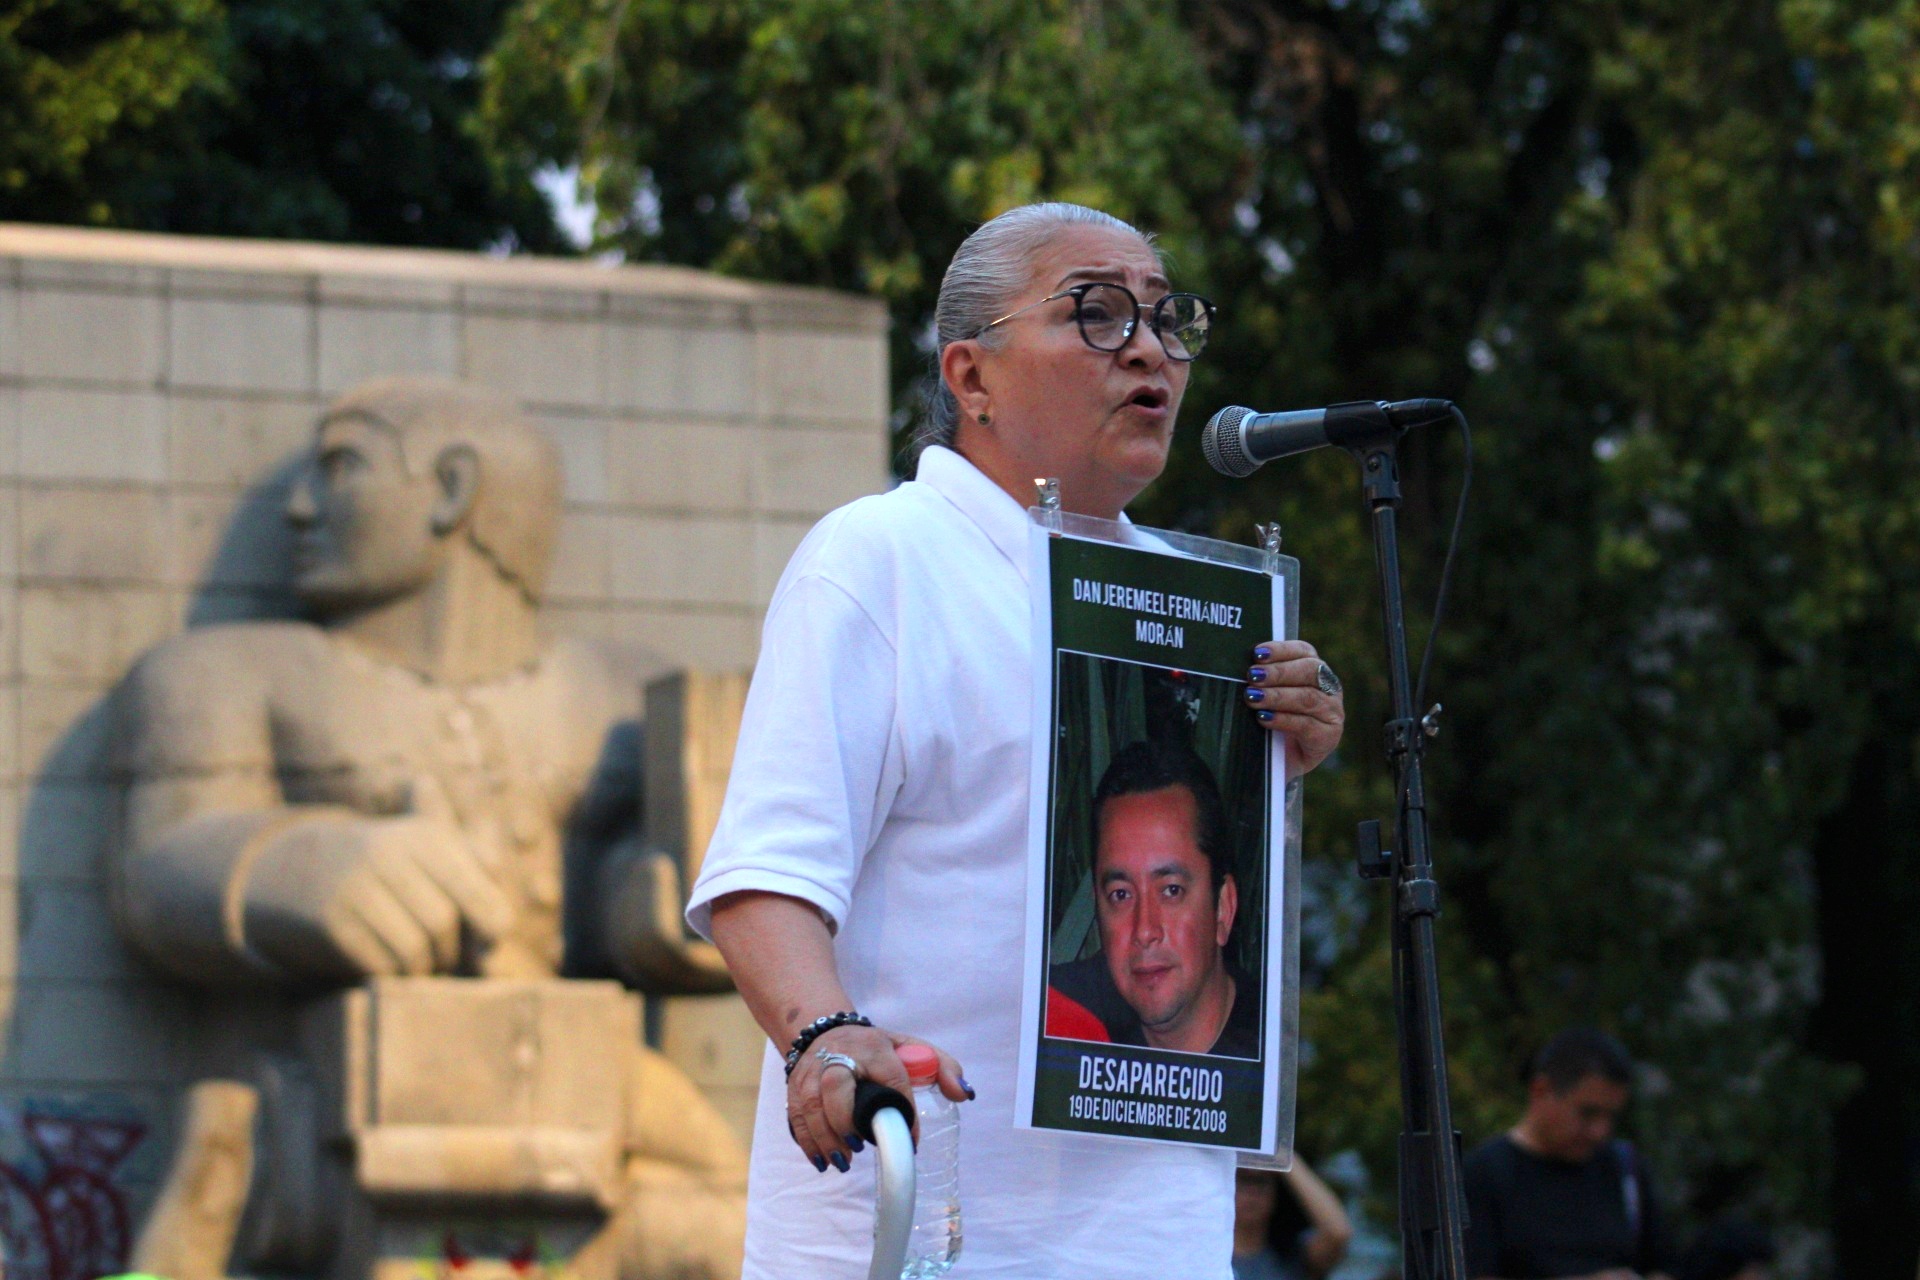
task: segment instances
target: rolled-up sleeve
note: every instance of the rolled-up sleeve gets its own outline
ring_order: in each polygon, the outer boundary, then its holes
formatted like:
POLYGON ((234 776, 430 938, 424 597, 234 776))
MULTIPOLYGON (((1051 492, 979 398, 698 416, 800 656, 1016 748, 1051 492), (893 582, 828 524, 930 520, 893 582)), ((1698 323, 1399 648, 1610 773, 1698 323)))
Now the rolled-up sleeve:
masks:
POLYGON ((702 936, 711 939, 711 905, 719 896, 744 891, 772 892, 804 900, 819 909, 836 929, 846 916, 860 869, 900 784, 895 643, 867 606, 842 584, 819 573, 803 572, 780 584, 765 624, 760 655, 747 699, 723 808, 687 908, 687 923, 702 936))

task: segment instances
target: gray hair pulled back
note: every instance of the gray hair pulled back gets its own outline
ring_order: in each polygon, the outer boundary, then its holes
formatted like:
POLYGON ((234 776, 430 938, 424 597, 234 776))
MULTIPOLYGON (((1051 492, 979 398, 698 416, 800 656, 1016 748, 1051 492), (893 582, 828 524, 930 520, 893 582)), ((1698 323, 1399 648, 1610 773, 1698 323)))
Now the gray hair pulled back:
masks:
MULTIPOLYGON (((1008 310, 1028 281, 1034 260, 1052 238, 1064 230, 1080 226, 1104 227, 1131 233, 1151 245, 1152 237, 1111 214, 1067 202, 1040 202, 1012 208, 980 226, 959 246, 943 278, 935 309, 936 342, 928 388, 926 417, 912 444, 915 458, 928 445, 952 446, 959 424, 959 405, 940 374, 940 360, 949 344, 970 338, 1008 310)), ((999 341, 998 331, 984 341, 999 341)))

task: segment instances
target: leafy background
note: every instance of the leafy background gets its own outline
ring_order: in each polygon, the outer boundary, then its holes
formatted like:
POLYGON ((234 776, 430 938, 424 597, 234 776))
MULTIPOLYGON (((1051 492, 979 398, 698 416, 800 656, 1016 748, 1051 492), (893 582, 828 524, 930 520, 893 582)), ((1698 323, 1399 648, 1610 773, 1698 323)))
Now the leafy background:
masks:
MULTIPOLYGON (((1446 909, 1442 931, 1457 1112, 1471 1142, 1512 1121, 1526 1052, 1560 1024, 1597 1021, 1645 1059, 1632 1126, 1685 1223, 1736 1211, 1774 1223, 1790 1245, 1787 1273, 1910 1274, 1920 1231, 1920 954, 1911 942, 1920 881, 1920 502, 1920 0, 471 0, 18 0, 0 7, 0 218, 548 252, 569 246, 539 190, 582 193, 592 216, 582 250, 870 292, 891 304, 899 427, 911 427, 931 302, 947 255, 972 226, 1013 204, 1043 196, 1092 202, 1159 232, 1180 281, 1221 303, 1224 335, 1195 373, 1187 429, 1220 402, 1275 407, 1432 394, 1458 400, 1477 426, 1477 496, 1433 687, 1448 707, 1431 778, 1446 909)), ((1152 522, 1245 539, 1257 519, 1279 519, 1306 571, 1305 630, 1348 678, 1354 732, 1309 789, 1303 1149, 1357 1153, 1384 1203, 1397 1125, 1380 899, 1349 872, 1351 824, 1392 807, 1373 725, 1383 709, 1369 551, 1349 462, 1327 450, 1230 485, 1207 473, 1190 436, 1135 513, 1152 522)), ((1412 596, 1429 599, 1461 455, 1437 432, 1412 442, 1407 522, 1412 596)))

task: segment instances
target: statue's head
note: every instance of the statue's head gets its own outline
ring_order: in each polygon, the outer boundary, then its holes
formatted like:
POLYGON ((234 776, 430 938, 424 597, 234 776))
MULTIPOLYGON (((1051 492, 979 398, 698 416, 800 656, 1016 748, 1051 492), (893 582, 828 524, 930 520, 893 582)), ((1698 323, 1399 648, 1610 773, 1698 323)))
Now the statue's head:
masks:
POLYGON ((361 384, 330 404, 317 429, 315 451, 295 482, 286 513, 297 534, 295 587, 302 600, 323 614, 371 606, 420 591, 433 581, 457 546, 470 546, 533 605, 544 585, 561 514, 562 478, 556 450, 509 398, 484 387, 426 378, 394 377, 361 384))

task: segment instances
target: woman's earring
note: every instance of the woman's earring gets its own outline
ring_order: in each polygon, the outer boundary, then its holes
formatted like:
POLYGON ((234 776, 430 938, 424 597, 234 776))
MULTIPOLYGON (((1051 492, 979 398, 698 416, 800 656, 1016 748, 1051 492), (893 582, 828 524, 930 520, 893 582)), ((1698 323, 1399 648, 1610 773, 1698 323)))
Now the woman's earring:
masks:
POLYGON ((977 421, 982 425, 986 425, 990 423, 990 418, 987 413, 982 412, 977 415, 977 421))

